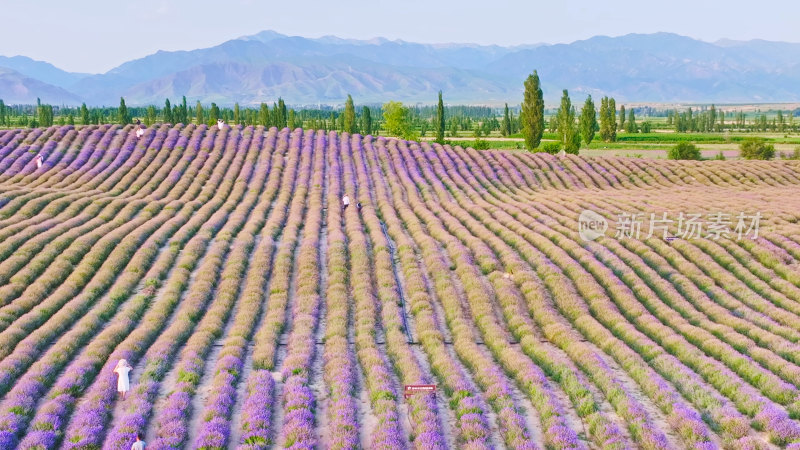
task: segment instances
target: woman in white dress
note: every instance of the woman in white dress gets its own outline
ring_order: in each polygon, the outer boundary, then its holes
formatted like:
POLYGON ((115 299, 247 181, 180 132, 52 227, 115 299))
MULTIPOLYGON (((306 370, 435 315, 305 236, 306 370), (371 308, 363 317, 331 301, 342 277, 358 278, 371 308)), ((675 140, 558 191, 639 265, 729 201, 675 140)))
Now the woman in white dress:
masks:
POLYGON ((121 359, 117 364, 113 371, 118 375, 117 389, 122 395, 123 400, 130 386, 129 379, 129 373, 132 369, 125 359, 121 359))

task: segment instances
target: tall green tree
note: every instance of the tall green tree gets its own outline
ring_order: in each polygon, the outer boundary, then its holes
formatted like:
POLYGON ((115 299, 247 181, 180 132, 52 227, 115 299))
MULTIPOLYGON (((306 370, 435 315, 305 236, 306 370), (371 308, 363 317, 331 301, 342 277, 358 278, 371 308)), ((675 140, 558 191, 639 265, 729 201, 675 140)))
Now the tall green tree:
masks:
POLYGON ((583 140, 587 146, 591 143, 594 137, 597 126, 597 119, 595 107, 591 95, 589 95, 586 100, 581 110, 579 122, 580 133, 583 140))
POLYGON ((442 94, 441 89, 438 93, 438 97, 436 121, 436 142, 443 145, 445 141, 444 137, 445 131, 445 113, 442 94))
MULTIPOLYGON (((714 128, 716 128, 717 112, 716 108, 714 104, 712 104, 710 108, 708 116, 709 116, 709 131, 718 131, 714 128)), ((779 112, 779 117, 780 115, 780 110, 779 112)))
POLYGON ((287 118, 288 120, 287 108, 283 99, 279 97, 277 105, 274 109, 276 117, 275 118, 275 125, 280 129, 287 127, 287 118))
POLYGON ((619 124, 618 128, 620 131, 625 130, 625 122, 626 118, 625 111, 625 107, 623 104, 620 108, 620 117, 619 124))
POLYGON ((53 125, 53 109, 51 105, 41 104, 40 98, 37 98, 37 108, 38 122, 39 126, 46 127, 53 125))
POLYGON ((90 123, 90 116, 89 111, 85 103, 82 103, 80 110, 81 118, 81 123, 84 125, 89 125, 90 123))
POLYGON ((517 133, 520 129, 520 123, 519 119, 514 117, 514 115, 513 111, 510 111, 510 119, 511 125, 510 130, 512 135, 513 134, 517 133))
POLYGON ((124 98, 120 97, 120 104, 118 110, 118 119, 120 124, 125 125, 131 122, 130 116, 127 107, 125 103, 124 98))
POLYGON ((611 120, 611 124, 613 124, 612 129, 612 141, 616 141, 616 117, 617 112, 616 107, 615 99, 612 97, 610 97, 608 102, 609 108, 608 112, 611 120))
POLYGON ((173 123, 174 118, 173 115, 172 107, 170 102, 169 99, 166 99, 164 108, 163 113, 163 119, 165 123, 173 123))
POLYGON ((270 127, 270 112, 267 104, 263 102, 260 105, 259 113, 258 124, 266 127, 270 127))
POLYGON ((356 115, 353 100, 350 94, 348 94, 345 106, 343 117, 344 124, 343 125, 343 131, 352 134, 357 132, 356 125, 356 115))
POLYGON ((7 121, 6 116, 6 107, 2 99, 0 99, 0 125, 5 126, 7 121))
POLYGON ((616 140, 616 129, 615 104, 613 98, 603 97, 601 101, 600 116, 600 136, 603 141, 608 142, 612 142, 616 140))
POLYGON ((202 105, 199 100, 196 103, 195 111, 197 124, 200 125, 205 123, 205 116, 204 111, 202 105))
POLYGON ((562 95, 561 101, 557 116, 557 129, 562 148, 568 153, 577 154, 580 146, 580 135, 576 127, 575 120, 576 113, 569 96, 568 90, 564 89, 562 95))
POLYGON ((240 109, 238 102, 234 104, 233 117, 233 122, 236 124, 241 124, 241 120, 240 109))
POLYGON ((634 109, 630 109, 628 114, 628 119, 626 125, 626 132, 631 133, 636 133, 638 132, 638 128, 635 119, 634 109))
POLYGON ((148 127, 154 123, 155 123, 157 114, 154 106, 151 105, 147 107, 147 108, 144 122, 147 127, 148 125, 148 127))
POLYGON ((273 102, 273 106, 270 112, 269 118, 271 126, 275 126, 277 127, 279 123, 279 108, 277 102, 273 102))
POLYGON ((217 103, 212 102, 211 105, 209 112, 209 121, 210 125, 216 125, 220 117, 220 112, 219 107, 215 104, 217 103))
POLYGON ((373 132, 373 125, 370 108, 366 106, 363 106, 362 109, 361 119, 362 123, 361 130, 364 135, 371 135, 373 132))
POLYGON ((294 130, 296 127, 296 113, 294 109, 288 109, 287 125, 290 130, 294 130))
POLYGON ((525 88, 521 114, 520 113, 521 128, 525 139, 526 147, 531 151, 538 147, 541 141, 544 130, 544 106, 543 95, 537 71, 534 71, 533 74, 529 75, 524 84, 525 88))
POLYGON ((390 135, 397 136, 407 140, 414 140, 416 136, 411 126, 409 111, 401 102, 391 101, 383 105, 383 111, 384 127, 390 135))
POLYGON ((512 129, 510 113, 507 102, 505 103, 503 120, 501 128, 501 134, 504 136, 508 136, 512 134, 512 129))
POLYGON ((181 105, 180 110, 181 114, 180 118, 180 122, 184 124, 188 124, 189 120, 189 113, 187 104, 187 100, 185 96, 183 96, 181 105))

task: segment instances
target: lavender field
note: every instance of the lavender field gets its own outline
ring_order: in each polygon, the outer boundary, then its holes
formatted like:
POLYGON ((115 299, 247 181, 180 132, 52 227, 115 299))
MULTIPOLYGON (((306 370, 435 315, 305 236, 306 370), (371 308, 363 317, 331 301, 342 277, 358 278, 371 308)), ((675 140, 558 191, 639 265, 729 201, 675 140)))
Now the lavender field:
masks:
POLYGON ((0 131, 0 449, 128 449, 140 432, 150 449, 185 448, 219 449, 312 448, 715 449, 800 448, 800 161, 677 161, 548 155, 508 151, 482 151, 378 137, 260 127, 152 126, 138 139, 130 126, 104 125, 0 131), (603 236, 586 239, 579 219, 587 209, 610 226, 603 236), (114 366, 124 357, 133 368, 127 398, 118 397, 114 366), (435 384, 436 392, 404 396, 404 385, 435 384), (350 196, 351 206, 342 208, 342 195, 350 196))

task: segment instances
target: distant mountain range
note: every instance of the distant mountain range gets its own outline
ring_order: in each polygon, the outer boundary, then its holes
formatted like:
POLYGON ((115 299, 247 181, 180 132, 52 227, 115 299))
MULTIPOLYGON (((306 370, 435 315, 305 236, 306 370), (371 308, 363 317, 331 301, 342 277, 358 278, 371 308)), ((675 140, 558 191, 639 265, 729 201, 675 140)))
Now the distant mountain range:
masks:
POLYGON ((280 96, 290 105, 342 104, 348 93, 359 103, 380 103, 390 100, 433 104, 440 89, 449 104, 495 104, 520 102, 524 78, 535 69, 539 72, 547 102, 555 103, 565 87, 577 103, 587 94, 614 96, 618 102, 708 102, 727 103, 800 102, 800 44, 779 42, 726 40, 710 43, 669 33, 631 34, 619 37, 596 37, 567 44, 506 47, 465 44, 423 44, 387 39, 356 40, 327 37, 313 39, 266 32, 231 40, 213 47, 188 51, 162 51, 123 64, 103 74, 68 73, 47 63, 20 56, 10 57, 0 56, 0 97, 7 103, 34 103, 37 97, 54 104, 116 105, 122 95, 129 105, 163 104, 165 97, 174 101, 185 95, 190 102, 251 105, 274 101, 280 96))

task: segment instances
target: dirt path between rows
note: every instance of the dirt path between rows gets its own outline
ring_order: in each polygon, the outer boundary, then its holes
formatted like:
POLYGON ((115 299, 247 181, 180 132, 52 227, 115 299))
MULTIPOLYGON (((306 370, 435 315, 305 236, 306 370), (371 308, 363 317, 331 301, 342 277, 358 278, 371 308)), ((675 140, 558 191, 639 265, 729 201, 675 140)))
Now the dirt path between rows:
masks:
POLYGON ((328 249, 328 204, 329 174, 323 175, 322 212, 318 255, 320 278, 319 292, 320 296, 320 302, 317 328, 315 332, 315 349, 310 376, 310 386, 314 393, 316 403, 314 414, 316 422, 315 430, 318 446, 322 447, 325 443, 330 442, 328 437, 330 433, 327 416, 328 400, 328 390, 324 380, 324 362, 325 336, 327 320, 327 304, 325 298, 328 286, 328 263, 327 259, 328 249))

